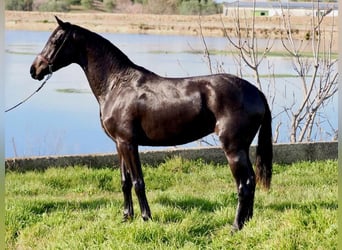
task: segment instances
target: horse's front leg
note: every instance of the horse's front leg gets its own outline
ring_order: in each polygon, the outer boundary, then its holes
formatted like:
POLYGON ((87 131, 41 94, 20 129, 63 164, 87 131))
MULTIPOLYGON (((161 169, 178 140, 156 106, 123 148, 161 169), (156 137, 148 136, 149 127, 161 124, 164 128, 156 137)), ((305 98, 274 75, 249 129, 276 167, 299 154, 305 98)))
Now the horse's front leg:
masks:
MULTIPOLYGON (((129 173, 131 180, 130 185, 134 187, 139 203, 141 211, 142 217, 145 220, 151 219, 151 213, 148 202, 146 197, 145 186, 140 160, 138 152, 138 146, 130 143, 125 142, 121 142, 116 144, 120 153, 123 161, 123 165, 127 168, 126 169, 129 173)), ((125 176, 125 183, 129 184, 128 180, 128 173, 125 176)), ((130 207, 129 202, 127 205, 128 209, 130 207)), ((126 201, 130 202, 129 201, 128 196, 126 201)), ((133 213, 133 205, 132 208, 132 215, 133 213)), ((125 190, 124 193, 125 196, 125 190)), ((131 196, 130 199, 131 202, 131 196)))
POLYGON ((134 214, 132 195, 131 191, 132 189, 132 183, 130 175, 126 167, 123 159, 119 153, 120 164, 121 180, 121 184, 124 197, 124 209, 123 220, 126 221, 133 218, 134 214))

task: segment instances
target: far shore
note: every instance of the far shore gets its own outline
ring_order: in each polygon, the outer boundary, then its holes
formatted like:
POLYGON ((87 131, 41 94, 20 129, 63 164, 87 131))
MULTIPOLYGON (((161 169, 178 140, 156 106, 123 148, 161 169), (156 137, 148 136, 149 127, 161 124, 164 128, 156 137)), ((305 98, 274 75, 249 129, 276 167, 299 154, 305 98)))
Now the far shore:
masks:
MULTIPOLYGON (((149 34, 181 35, 210 36, 223 37, 227 35, 231 37, 236 36, 235 29, 235 22, 233 18, 217 15, 201 16, 169 15, 137 14, 120 14, 96 12, 94 13, 78 13, 34 12, 12 11, 5 11, 5 29, 10 30, 51 31, 56 28, 56 22, 54 16, 57 16, 63 20, 82 26, 96 32, 105 33, 126 33, 149 34)), ((257 17, 255 24, 256 37, 266 39, 279 39, 284 36, 285 31, 280 28, 281 21, 281 17, 257 17)), ((311 17, 292 17, 291 21, 292 33, 296 40, 305 42, 310 31, 310 27, 311 17)), ((329 31, 334 30, 332 40, 330 37, 326 39, 325 43, 332 41, 332 51, 337 53, 338 47, 338 28, 336 22, 333 18, 327 17, 322 25, 323 29, 329 31)))

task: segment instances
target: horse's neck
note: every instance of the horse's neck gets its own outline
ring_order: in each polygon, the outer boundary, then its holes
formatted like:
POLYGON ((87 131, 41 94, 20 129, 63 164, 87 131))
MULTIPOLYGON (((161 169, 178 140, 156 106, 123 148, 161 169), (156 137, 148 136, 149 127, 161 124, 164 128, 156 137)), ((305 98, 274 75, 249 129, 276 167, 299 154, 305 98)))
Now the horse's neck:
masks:
MULTIPOLYGON (((100 103, 102 99, 104 99, 110 89, 112 89, 114 84, 119 84, 120 79, 127 78, 127 74, 128 76, 134 72, 134 64, 118 49, 114 45, 110 46, 106 45, 107 46, 103 46, 98 42, 102 40, 93 42, 89 38, 90 42, 86 42, 85 50, 81 57, 82 57, 79 64, 83 69, 86 75, 91 88, 95 96, 100 103)), ((104 40, 103 42, 108 43, 104 40)))

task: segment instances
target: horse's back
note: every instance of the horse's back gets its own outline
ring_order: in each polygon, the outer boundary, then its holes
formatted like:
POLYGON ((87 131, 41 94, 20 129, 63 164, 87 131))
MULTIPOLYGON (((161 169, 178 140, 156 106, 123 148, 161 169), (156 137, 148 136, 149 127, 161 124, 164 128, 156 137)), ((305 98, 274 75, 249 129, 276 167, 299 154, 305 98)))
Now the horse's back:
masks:
POLYGON ((208 105, 216 114, 231 112, 246 112, 251 114, 256 113, 264 113, 264 102, 261 91, 255 86, 249 82, 243 79, 233 75, 227 74, 217 74, 213 75, 207 76, 203 78, 198 78, 203 82, 208 82, 207 91, 206 93, 207 97, 208 105))

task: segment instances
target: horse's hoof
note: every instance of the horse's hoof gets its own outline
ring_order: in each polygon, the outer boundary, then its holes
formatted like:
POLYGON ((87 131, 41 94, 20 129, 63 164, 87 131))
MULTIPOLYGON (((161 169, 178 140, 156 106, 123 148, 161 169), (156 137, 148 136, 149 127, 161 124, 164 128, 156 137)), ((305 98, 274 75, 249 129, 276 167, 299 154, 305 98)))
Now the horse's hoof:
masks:
POLYGON ((231 228, 231 235, 233 235, 242 229, 242 226, 241 228, 236 224, 234 223, 231 228))
POLYGON ((133 220, 133 216, 126 214, 125 213, 122 220, 123 224, 125 222, 132 221, 133 220))
POLYGON ((142 215, 143 220, 145 221, 152 220, 152 219, 151 215, 142 215))

